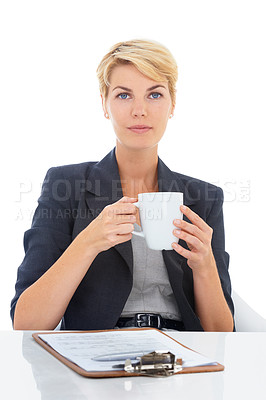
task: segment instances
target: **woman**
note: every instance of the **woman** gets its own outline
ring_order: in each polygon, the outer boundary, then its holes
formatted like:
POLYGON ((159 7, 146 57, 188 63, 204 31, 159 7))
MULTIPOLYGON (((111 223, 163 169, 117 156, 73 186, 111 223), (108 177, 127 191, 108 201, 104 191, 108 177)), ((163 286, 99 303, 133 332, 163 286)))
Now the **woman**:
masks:
POLYGON ((116 136, 116 146, 102 161, 52 168, 48 171, 30 230, 25 233, 25 258, 18 270, 16 293, 11 305, 11 314, 15 329, 47 330, 54 329, 62 320, 61 329, 110 329, 115 327, 144 326, 182 330, 232 331, 234 326, 230 279, 228 273, 228 256, 224 249, 224 233, 222 208, 223 196, 221 189, 207 183, 172 172, 157 156, 158 144, 164 133, 169 119, 173 116, 175 105, 175 85, 177 78, 177 67, 172 55, 164 46, 152 41, 136 40, 116 44, 102 60, 97 69, 104 114, 112 123, 116 136), (148 249, 144 240, 138 237, 132 238, 132 231, 140 226, 138 210, 133 203, 137 201, 138 192, 177 191, 184 193, 183 221, 175 220, 173 232, 180 240, 178 245, 173 244, 173 250, 156 251, 148 249))

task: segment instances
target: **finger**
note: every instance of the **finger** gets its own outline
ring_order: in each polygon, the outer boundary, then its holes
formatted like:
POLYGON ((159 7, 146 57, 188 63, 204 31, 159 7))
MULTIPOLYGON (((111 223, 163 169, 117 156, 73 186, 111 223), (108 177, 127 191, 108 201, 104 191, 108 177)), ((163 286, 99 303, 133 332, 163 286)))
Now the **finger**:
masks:
POLYGON ((137 212, 137 208, 134 204, 130 203, 124 203, 122 202, 118 203, 118 202, 111 205, 109 205, 105 207, 107 215, 110 217, 112 217, 119 214, 136 214, 137 212))
POLYGON ((123 243, 132 239, 132 233, 128 233, 130 234, 117 235, 117 239, 118 238, 116 245, 117 244, 123 243))
POLYGON ((191 261, 196 261, 196 257, 195 253, 192 252, 182 247, 182 246, 175 242, 173 242, 172 245, 173 249, 178 253, 188 260, 191 261))
POLYGON ((207 223, 194 212, 188 207, 183 205, 179 207, 181 208, 180 209, 185 216, 195 225, 201 230, 206 233, 209 231, 209 227, 207 223))
MULTIPOLYGON (((109 232, 109 235, 112 235, 110 236, 115 237, 115 241, 119 240, 119 237, 122 236, 128 235, 132 235, 132 233, 134 229, 134 225, 132 224, 122 224, 114 226, 111 232, 109 232)), ((127 240, 129 240, 128 238, 127 240)))
POLYGON ((174 224, 178 229, 186 232, 196 237, 204 243, 207 242, 207 238, 205 232, 204 232, 199 228, 197 226, 187 222, 183 220, 174 220, 174 224))
POLYGON ((174 235, 179 238, 183 240, 193 247, 195 249, 200 252, 204 245, 202 241, 196 237, 184 231, 176 230, 174 230, 174 235))
POLYGON ((135 223, 136 221, 136 215, 132 214, 116 214, 114 221, 114 223, 118 224, 131 223, 135 223))
POLYGON ((131 203, 130 205, 129 203, 127 204, 121 203, 121 205, 115 207, 114 210, 114 214, 136 214, 137 210, 137 207, 133 204, 131 203))
POLYGON ((129 196, 125 196, 123 197, 116 202, 119 203, 133 203, 138 201, 138 198, 128 197, 129 196))
POLYGON ((117 235, 123 235, 132 233, 134 229, 134 225, 131 223, 124 223, 126 224, 121 224, 114 229, 113 233, 115 233, 117 235))
POLYGON ((108 231, 105 236, 108 241, 114 245, 123 242, 123 241, 131 239, 133 230, 134 230, 134 225, 132 224, 121 224, 119 225, 113 225, 108 231), (130 237, 126 240, 125 237, 130 237))
POLYGON ((114 204, 115 206, 119 204, 119 208, 115 207, 115 213, 118 214, 136 214, 137 210, 137 208, 133 203, 137 202, 138 200, 137 198, 127 197, 129 196, 125 196, 119 200, 114 204))

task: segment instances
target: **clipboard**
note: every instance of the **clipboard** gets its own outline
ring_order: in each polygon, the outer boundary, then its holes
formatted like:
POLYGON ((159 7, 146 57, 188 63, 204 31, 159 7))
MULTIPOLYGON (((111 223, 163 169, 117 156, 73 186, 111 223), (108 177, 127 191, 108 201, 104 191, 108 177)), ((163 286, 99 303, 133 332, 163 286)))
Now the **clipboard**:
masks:
MULTIPOLYGON (((123 370, 107 371, 87 371, 65 357, 52 348, 52 347, 38 336, 42 334, 49 335, 57 335, 69 333, 85 333, 112 332, 118 330, 95 330, 93 331, 75 331, 67 332, 69 331, 49 332, 36 332, 32 334, 34 340, 57 359, 77 373, 85 377, 90 378, 108 378, 136 376, 146 376, 137 372, 131 373, 123 370)), ((184 367, 179 371, 174 373, 173 375, 182 374, 196 373, 213 372, 224 371, 224 366, 218 362, 216 365, 208 365, 192 367, 184 367)), ((154 330, 159 332, 160 334, 165 335, 179 345, 187 349, 196 353, 200 354, 179 342, 160 330, 153 328, 133 328, 131 329, 119 329, 119 331, 133 331, 154 330)))

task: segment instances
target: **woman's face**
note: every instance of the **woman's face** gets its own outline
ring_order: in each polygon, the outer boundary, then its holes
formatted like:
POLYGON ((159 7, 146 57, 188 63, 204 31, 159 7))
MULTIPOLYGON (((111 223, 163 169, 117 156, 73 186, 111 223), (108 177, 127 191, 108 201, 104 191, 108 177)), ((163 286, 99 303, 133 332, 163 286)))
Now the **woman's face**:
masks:
POLYGON ((162 81, 163 82, 154 81, 141 73, 132 65, 118 65, 113 70, 110 77, 110 85, 108 94, 105 105, 103 105, 104 112, 108 114, 114 128, 119 143, 131 149, 141 149, 154 147, 161 139, 165 131, 170 114, 173 114, 173 107, 168 87, 168 82, 162 81))

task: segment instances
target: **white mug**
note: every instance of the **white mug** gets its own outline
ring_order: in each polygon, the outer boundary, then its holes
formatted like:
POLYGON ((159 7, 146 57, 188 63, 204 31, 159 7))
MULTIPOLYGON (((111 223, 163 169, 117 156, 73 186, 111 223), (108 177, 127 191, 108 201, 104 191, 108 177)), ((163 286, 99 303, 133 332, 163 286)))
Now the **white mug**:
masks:
POLYGON ((177 192, 152 192, 150 193, 142 193, 138 194, 138 202, 132 203, 139 208, 140 219, 142 230, 143 231, 137 232, 135 230, 131 233, 138 236, 144 237, 149 248, 155 250, 173 250, 172 245, 173 242, 178 242, 178 238, 174 236, 173 231, 176 227, 173 223, 174 219, 182 219, 184 214, 180 211, 180 207, 183 203, 183 193, 177 192))

